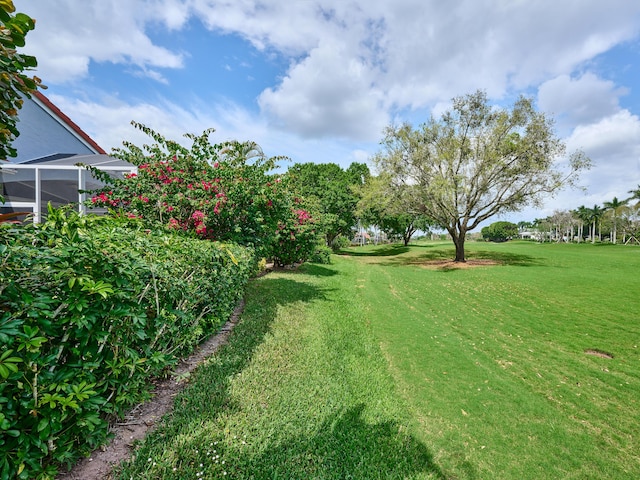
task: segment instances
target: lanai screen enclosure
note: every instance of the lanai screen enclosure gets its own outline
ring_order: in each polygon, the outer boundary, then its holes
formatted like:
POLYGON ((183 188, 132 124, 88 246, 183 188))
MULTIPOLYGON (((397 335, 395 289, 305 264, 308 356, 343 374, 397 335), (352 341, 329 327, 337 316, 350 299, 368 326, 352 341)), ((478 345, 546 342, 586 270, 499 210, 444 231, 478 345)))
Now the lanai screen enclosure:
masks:
MULTIPOLYGON (((79 212, 86 213, 86 208, 83 203, 88 195, 78 191, 98 189, 103 183, 95 178, 91 171, 77 164, 91 165, 115 177, 121 177, 127 173, 137 173, 137 167, 124 161, 100 154, 95 155, 56 155, 28 162, 16 164, 3 162, 0 166, 0 194, 4 199, 4 204, 0 204, 0 213, 27 212, 17 219, 26 219, 26 213, 32 215, 33 221, 37 223, 43 221, 43 214, 46 214, 48 202, 55 207, 71 204, 76 205, 79 212)), ((92 209, 92 212, 101 213, 99 209, 92 209)))

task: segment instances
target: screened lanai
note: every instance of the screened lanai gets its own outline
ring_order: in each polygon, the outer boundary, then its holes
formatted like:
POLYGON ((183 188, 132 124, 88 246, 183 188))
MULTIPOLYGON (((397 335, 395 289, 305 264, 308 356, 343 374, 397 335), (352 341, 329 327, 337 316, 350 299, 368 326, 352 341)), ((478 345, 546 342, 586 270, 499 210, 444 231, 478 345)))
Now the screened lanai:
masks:
MULTIPOLYGON (((127 173, 136 173, 138 168, 127 162, 102 154, 81 155, 58 154, 22 163, 0 163, 0 194, 4 199, 4 204, 0 204, 0 213, 8 213, 23 212, 16 220, 23 220, 29 216, 37 223, 43 221, 49 202, 55 207, 71 204, 76 206, 79 212, 86 213, 86 208, 83 203, 88 195, 79 191, 98 189, 104 184, 88 170, 78 164, 90 165, 107 173, 111 176, 121 178, 127 173)), ((103 213, 103 210, 91 209, 91 212, 103 213)))

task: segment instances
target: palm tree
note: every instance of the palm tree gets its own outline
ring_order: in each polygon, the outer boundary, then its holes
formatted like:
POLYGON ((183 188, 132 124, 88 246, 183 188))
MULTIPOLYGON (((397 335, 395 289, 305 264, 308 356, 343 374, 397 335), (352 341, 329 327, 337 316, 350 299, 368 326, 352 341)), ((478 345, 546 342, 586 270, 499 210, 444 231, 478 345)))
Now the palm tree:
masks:
POLYGON ((573 213, 575 217, 577 217, 580 221, 579 229, 578 234, 578 242, 581 242, 583 239, 583 233, 584 225, 590 222, 591 218, 591 214, 589 209, 583 205, 576 209, 573 213))
MULTIPOLYGON (((628 203, 628 200, 624 200, 620 201, 615 197, 609 202, 604 202, 604 207, 608 210, 612 211, 613 226, 612 239, 612 243, 616 244, 617 234, 617 217, 620 209, 628 203)), ((640 199, 640 187, 637 192, 640 199)))
MULTIPOLYGON (((590 214, 590 219, 592 222, 592 233, 591 237, 592 239, 592 243, 595 243, 596 224, 600 225, 599 224, 601 218, 605 211, 604 209, 597 205, 594 205, 594 208, 588 209, 590 214)), ((600 228, 599 233, 601 237, 600 228)))
POLYGON ((628 202, 635 199, 639 201, 638 203, 640 203, 640 186, 639 184, 638 187, 639 188, 628 191, 628 193, 632 194, 633 195, 624 201, 627 202, 628 202))

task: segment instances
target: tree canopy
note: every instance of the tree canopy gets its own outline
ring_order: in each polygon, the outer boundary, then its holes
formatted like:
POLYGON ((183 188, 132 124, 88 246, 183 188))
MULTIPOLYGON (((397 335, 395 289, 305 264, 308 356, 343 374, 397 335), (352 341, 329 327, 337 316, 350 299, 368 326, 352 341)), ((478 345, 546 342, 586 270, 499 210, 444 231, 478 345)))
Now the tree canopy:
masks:
POLYGON ((489 106, 486 93, 478 91, 472 94, 454 98, 452 108, 438 119, 432 118, 416 129, 406 123, 400 126, 389 126, 381 143, 382 149, 373 157, 378 170, 387 175, 389 189, 405 188, 408 192, 412 210, 425 214, 451 235, 456 248, 455 261, 465 261, 464 241, 466 233, 475 228, 482 222, 500 213, 517 211, 528 205, 540 205, 543 198, 568 185, 574 185, 581 170, 589 167, 590 161, 580 151, 565 157, 565 146, 553 132, 552 121, 535 109, 531 99, 519 97, 510 109, 489 106))
POLYGON ((296 195, 303 197, 312 214, 317 220, 318 228, 323 232, 327 246, 331 246, 335 238, 340 235, 350 237, 353 229, 357 224, 356 207, 360 198, 357 187, 363 185, 370 174, 369 169, 366 164, 354 162, 345 170, 335 163, 318 164, 310 163, 297 163, 289 167, 287 174, 289 184, 296 195))
POLYGON ((0 160, 5 160, 9 157, 15 157, 18 153, 10 144, 19 134, 16 124, 18 120, 18 111, 23 105, 23 96, 29 97, 31 92, 42 86, 41 81, 37 76, 30 77, 24 72, 36 67, 37 62, 35 57, 18 53, 17 48, 25 46, 25 38, 28 32, 35 28, 35 20, 23 13, 15 13, 15 8, 11 0, 0 0, 0 89, 2 93, 0 97, 0 160))
POLYGON ((386 188, 387 182, 385 175, 379 176, 370 176, 362 188, 361 200, 359 201, 357 214, 360 219, 367 224, 378 226, 388 237, 401 237, 405 246, 409 243, 413 235, 419 230, 427 232, 434 223, 425 215, 418 212, 413 212, 405 200, 405 189, 397 189, 391 190, 386 188))
POLYGON ((482 228, 481 233, 483 238, 493 242, 505 242, 518 235, 518 227, 517 225, 507 221, 497 221, 486 227, 482 228))

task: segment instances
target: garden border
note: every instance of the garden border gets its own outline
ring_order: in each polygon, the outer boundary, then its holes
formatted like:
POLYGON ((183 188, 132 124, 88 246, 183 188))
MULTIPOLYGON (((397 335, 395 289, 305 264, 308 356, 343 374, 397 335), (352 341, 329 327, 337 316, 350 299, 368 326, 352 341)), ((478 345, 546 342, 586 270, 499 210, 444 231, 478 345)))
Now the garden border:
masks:
POLYGON ((230 334, 235 326, 239 321, 245 305, 245 300, 241 299, 229 319, 217 333, 201 344, 193 354, 181 361, 168 378, 158 381, 152 393, 152 399, 136 406, 126 415, 124 421, 110 425, 110 431, 115 435, 108 444, 95 451, 87 458, 82 458, 70 471, 58 474, 57 479, 62 480, 110 479, 113 468, 131 456, 136 442, 142 440, 148 432, 154 429, 159 420, 173 409, 174 398, 186 385, 185 378, 207 358, 212 355, 223 345, 227 343, 230 334))

